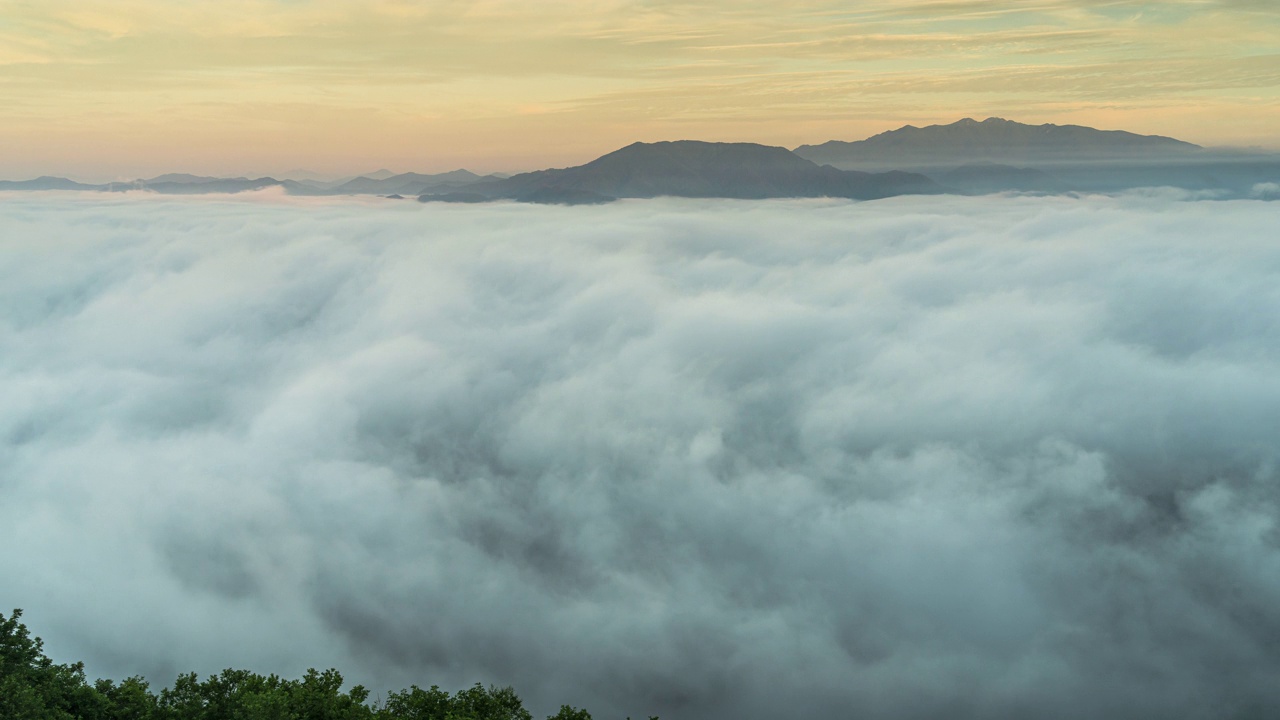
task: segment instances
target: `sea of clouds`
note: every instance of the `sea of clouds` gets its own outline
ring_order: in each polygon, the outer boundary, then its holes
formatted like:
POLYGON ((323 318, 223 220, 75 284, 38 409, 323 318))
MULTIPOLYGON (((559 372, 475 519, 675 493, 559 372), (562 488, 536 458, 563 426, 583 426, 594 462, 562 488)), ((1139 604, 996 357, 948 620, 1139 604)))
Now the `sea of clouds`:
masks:
POLYGON ((180 672, 239 667, 291 675, 331 665, 377 692, 417 685, 512 684, 537 713, 571 702, 606 720, 657 714, 668 720, 809 718, 1212 718, 1268 715, 1280 708, 1280 257, 1276 205, 1261 201, 1199 201, 1163 190, 1118 197, 910 197, 879 201, 626 201, 599 208, 296 200, 267 194, 234 199, 11 195, 0 198, 0 610, 20 606, 57 661, 85 660, 91 677, 142 674, 162 686, 180 672))

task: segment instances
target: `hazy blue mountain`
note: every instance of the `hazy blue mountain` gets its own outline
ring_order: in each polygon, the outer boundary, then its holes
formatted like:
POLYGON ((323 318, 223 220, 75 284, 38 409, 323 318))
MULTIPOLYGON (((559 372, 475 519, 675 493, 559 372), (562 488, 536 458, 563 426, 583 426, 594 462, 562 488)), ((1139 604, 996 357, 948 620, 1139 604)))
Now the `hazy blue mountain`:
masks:
POLYGON ((992 163, 970 163, 930 176, 948 188, 971 194, 983 194, 1010 191, 1048 193, 1068 192, 1074 189, 1071 185, 1045 171, 1032 168, 1024 168, 992 163))
POLYGON ((1114 192, 1143 187, 1168 186, 1189 190, 1218 192, 1222 197, 1257 197, 1257 186, 1280 182, 1280 156, 1229 149, 1208 149, 1172 138, 1119 131, 1105 131, 1077 125, 1030 125, 992 117, 980 122, 967 117, 954 123, 924 127, 907 126, 855 142, 836 141, 796 148, 796 155, 845 169, 908 169, 928 175, 949 189, 966 194, 1006 191, 1041 192, 1114 192))
POLYGON ((844 168, 910 168, 955 166, 978 162, 1006 163, 1030 165, 1061 162, 1172 159, 1186 159, 1201 150, 1200 146, 1167 137, 1142 135, 1123 131, 1108 131, 1075 125, 1030 125, 998 118, 989 118, 980 122, 969 117, 950 124, 919 127, 909 125, 855 142, 832 141, 817 145, 804 145, 795 149, 796 154, 812 161, 844 168))
POLYGON ((100 190, 103 186, 91 185, 77 182, 66 178, 47 176, 43 176, 35 179, 22 181, 0 181, 0 191, 9 190, 33 191, 44 190, 100 190))
POLYGON ((586 189, 570 187, 542 187, 522 196, 518 199, 524 202, 543 204, 574 205, 589 205, 609 203, 617 199, 613 196, 606 195, 586 189))
POLYGON ((1183 162, 1112 163, 1100 166, 1096 164, 1075 164, 1049 168, 1049 172, 1075 189, 1094 192, 1112 192, 1140 187, 1164 186, 1199 191, 1219 192, 1224 197, 1252 197, 1258 185, 1280 183, 1280 155, 1240 155, 1229 153, 1206 153, 1205 157, 1183 162))
POLYGON ((784 148, 747 143, 718 143, 691 141, 635 143, 580 166, 518 174, 507 179, 478 183, 466 189, 471 194, 538 202, 572 203, 599 202, 612 198, 643 198, 663 196, 752 199, 790 197, 839 197, 869 199, 909 193, 941 192, 941 188, 926 176, 902 172, 876 174, 842 171, 805 160, 784 148))
POLYGON ((475 183, 499 178, 481 176, 463 169, 443 173, 433 174, 405 173, 382 178, 360 177, 328 189, 331 194, 385 194, 392 193, 410 195, 419 195, 429 191, 445 192, 462 188, 475 183))
POLYGON ((276 186, 283 186, 286 182, 269 177, 250 179, 241 177, 235 178, 201 178, 189 179, 193 176, 176 176, 181 179, 162 179, 170 176, 162 176, 149 180, 144 180, 131 184, 114 184, 108 189, 115 190, 138 189, 165 194, 236 193, 261 189, 276 186))
POLYGON ((278 186, 295 195, 343 195, 354 194, 416 196, 423 200, 465 202, 501 199, 564 204, 590 204, 616 199, 665 196, 746 199, 804 197, 878 198, 906 194, 955 192, 965 194, 1013 191, 1045 193, 1122 191, 1139 187, 1168 186, 1212 193, 1215 197, 1272 198, 1280 184, 1280 155, 1243 150, 1207 149, 1175 139, 1068 125, 1028 125, 993 117, 981 122, 966 118, 955 123, 918 128, 910 125, 857 142, 832 142, 790 150, 761 144, 682 141, 631 144, 580 166, 512 175, 480 175, 463 169, 437 174, 377 172, 337 181, 205 176, 175 172, 147 179, 94 185, 48 176, 22 181, 0 181, 0 190, 147 191, 168 194, 236 193, 278 186))
POLYGON ((336 187, 313 181, 281 180, 271 177, 249 178, 241 177, 223 178, 182 173, 170 173, 150 178, 96 185, 81 183, 65 178, 47 176, 25 181, 0 181, 0 190, 67 190, 120 192, 131 191, 149 191, 164 194, 236 193, 278 186, 292 194, 305 195, 366 194, 385 195, 389 194, 418 195, 428 191, 453 192, 479 182, 500 180, 495 176, 480 176, 465 169, 432 175, 406 173, 381 179, 363 178, 350 179, 336 187))
POLYGON ((924 171, 949 189, 968 194, 1014 191, 1043 193, 1088 192, 1112 193, 1146 187, 1170 187, 1208 193, 1221 198, 1271 198, 1270 186, 1280 185, 1280 155, 1246 155, 1206 151, 1193 159, 1167 160, 1057 163, 1045 165, 1042 169, 1013 167, 995 164, 968 164, 958 167, 924 171))
POLYGON ((301 182, 330 182, 334 180, 333 176, 314 171, 304 168, 295 168, 282 173, 273 173, 272 177, 277 177, 283 180, 291 180, 301 182))
POLYGON ((65 178, 43 177, 26 181, 0 181, 0 190, 63 190, 120 192, 140 190, 168 194, 233 193, 260 189, 273 186, 282 186, 288 189, 303 187, 292 181, 281 181, 268 177, 254 179, 242 178, 221 178, 175 173, 148 179, 100 184, 88 184, 76 182, 65 178))
POLYGON ((495 198, 489 195, 472 192, 442 192, 444 193, 423 194, 418 199, 422 202, 474 203, 492 202, 495 198))
POLYGON ((222 178, 211 176, 201 176, 184 173, 170 173, 147 179, 143 179, 135 181, 141 185, 164 184, 175 183, 179 184, 202 183, 215 182, 229 180, 236 180, 243 181, 247 179, 242 177, 236 178, 222 178))
POLYGON ((345 176, 338 179, 329 180, 310 178, 289 178, 308 190, 308 194, 326 194, 331 190, 358 178, 359 176, 345 176))

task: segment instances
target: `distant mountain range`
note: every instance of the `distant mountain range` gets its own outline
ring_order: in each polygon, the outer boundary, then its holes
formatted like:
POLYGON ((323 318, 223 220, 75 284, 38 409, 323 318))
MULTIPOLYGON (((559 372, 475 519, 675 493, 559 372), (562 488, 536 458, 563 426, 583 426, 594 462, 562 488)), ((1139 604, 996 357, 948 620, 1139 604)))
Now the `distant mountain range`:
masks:
POLYGON ((503 176, 496 175, 481 176, 464 169, 433 175, 416 173, 390 174, 388 170, 372 173, 378 177, 364 176, 333 181, 276 179, 271 177, 249 178, 224 178, 178 173, 165 174, 153 178, 101 184, 87 184, 56 177, 43 177, 26 181, 0 181, 0 190, 70 190, 116 192, 137 190, 168 194, 236 193, 279 186, 292 194, 300 195, 409 194, 416 195, 428 192, 448 192, 480 182, 501 180, 503 176))
POLYGON ((0 181, 0 191, 27 190, 31 191, 52 190, 76 190, 80 191, 105 189, 101 186, 85 184, 59 177, 43 176, 35 179, 23 181, 0 181))
POLYGON ((1221 197, 1271 197, 1280 181, 1280 155, 1206 149, 1177 139, 1070 125, 1029 125, 998 118, 979 121, 969 117, 950 124, 919 127, 909 125, 859 141, 835 141, 789 149, 756 144, 689 141, 635 143, 579 166, 509 175, 480 175, 463 169, 438 174, 396 173, 384 169, 361 176, 327 181, 299 169, 290 178, 224 178, 175 173, 121 183, 89 184, 48 176, 26 181, 0 181, 0 191, 37 190, 118 192, 132 190, 171 194, 234 193, 276 187, 295 195, 376 195, 398 199, 415 196, 424 201, 481 202, 496 200, 572 204, 663 196, 752 199, 810 197, 873 199, 906 194, 1020 192, 1044 193, 1109 192, 1144 186, 1166 186, 1209 191, 1221 197))
POLYGON ((452 191, 481 182, 501 180, 499 176, 481 176, 464 169, 432 175, 413 173, 406 173, 381 177, 364 176, 355 178, 331 188, 315 188, 329 194, 387 194, 418 195, 428 192, 445 192, 452 191))
MULTIPOLYGON (((662 196, 755 199, 789 197, 831 197, 872 199, 904 194, 944 192, 943 188, 924 175, 903 172, 871 173, 843 171, 806 160, 783 148, 747 143, 716 143, 693 141, 635 143, 580 166, 520 174, 501 180, 478 183, 464 189, 464 193, 489 199, 512 199, 537 202, 590 203, 622 198, 648 198, 662 196)), ((421 200, 458 199, 453 195, 426 194, 421 200)))
POLYGON ((854 142, 831 141, 818 145, 804 145, 795 149, 795 154, 818 163, 848 169, 933 167, 983 162, 1040 164, 1064 162, 1137 160, 1186 158, 1204 149, 1200 146, 1167 137, 1140 135, 1124 131, 1107 131, 1076 125, 1030 125, 993 117, 982 121, 966 118, 950 124, 919 127, 909 125, 854 142))

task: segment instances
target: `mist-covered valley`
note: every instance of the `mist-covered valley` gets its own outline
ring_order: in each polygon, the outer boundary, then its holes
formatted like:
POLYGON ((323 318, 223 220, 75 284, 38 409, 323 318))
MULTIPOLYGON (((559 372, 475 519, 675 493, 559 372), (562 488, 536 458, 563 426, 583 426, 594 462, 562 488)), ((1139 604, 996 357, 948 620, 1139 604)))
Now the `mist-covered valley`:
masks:
POLYGON ((1280 252, 1274 203, 1152 189, 1106 196, 905 196, 882 200, 623 200, 602 206, 470 205, 295 197, 271 191, 224 197, 28 193, 0 199, 0 609, 22 607, 54 658, 83 659, 90 675, 117 678, 242 667, 291 675, 330 665, 371 689, 510 683, 540 713, 565 698, 603 718, 977 717, 1259 717, 1280 706, 1280 493, 1276 490, 1280 412, 1280 252))

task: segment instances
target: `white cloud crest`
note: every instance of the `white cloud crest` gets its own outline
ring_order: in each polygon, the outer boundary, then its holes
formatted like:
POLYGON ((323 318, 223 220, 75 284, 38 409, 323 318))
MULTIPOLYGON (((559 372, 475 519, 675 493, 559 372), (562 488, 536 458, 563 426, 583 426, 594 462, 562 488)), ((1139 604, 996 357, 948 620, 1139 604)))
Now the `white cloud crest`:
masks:
POLYGON ((1187 202, 1156 196, 1065 198, 904 198, 870 203, 637 201, 582 208, 184 199, 9 196, 0 200, 0 589, 0 606, 21 607, 58 659, 86 658, 90 674, 171 680, 174 672, 241 667, 291 674, 329 664, 375 689, 482 681, 514 685, 537 711, 568 701, 604 717, 660 714, 665 718, 887 717, 1212 717, 1280 708, 1280 552, 1275 439, 1280 428, 1280 262, 1273 207, 1257 201, 1187 202))

